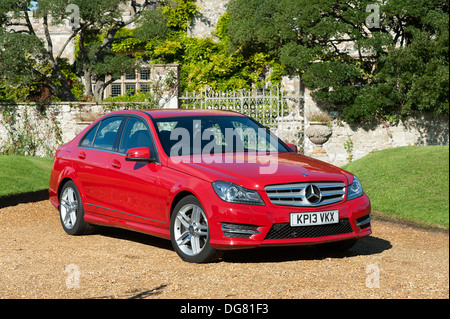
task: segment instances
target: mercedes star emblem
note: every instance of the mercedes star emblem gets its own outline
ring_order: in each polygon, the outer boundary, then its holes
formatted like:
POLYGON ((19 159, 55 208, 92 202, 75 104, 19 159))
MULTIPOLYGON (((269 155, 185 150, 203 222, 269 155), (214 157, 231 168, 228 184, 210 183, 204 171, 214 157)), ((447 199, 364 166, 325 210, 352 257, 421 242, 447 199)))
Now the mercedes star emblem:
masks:
POLYGON ((316 204, 320 202, 322 197, 321 191, 320 190, 316 185, 310 184, 306 186, 305 191, 305 196, 308 201, 312 204, 316 204))

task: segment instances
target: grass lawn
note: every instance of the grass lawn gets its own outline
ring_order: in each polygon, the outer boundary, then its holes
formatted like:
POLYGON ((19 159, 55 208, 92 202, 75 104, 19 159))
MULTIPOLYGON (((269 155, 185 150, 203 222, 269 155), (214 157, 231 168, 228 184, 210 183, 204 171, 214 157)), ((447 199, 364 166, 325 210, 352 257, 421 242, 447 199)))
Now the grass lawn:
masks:
POLYGON ((0 156, 0 198, 12 195, 48 189, 50 176, 52 165, 52 159, 21 156, 0 156))
POLYGON ((343 167, 360 178, 364 190, 371 200, 373 210, 403 220, 416 222, 420 224, 433 226, 438 225, 448 229, 449 223, 449 146, 413 146, 382 150, 372 153, 343 167))
MULTIPOLYGON (((378 211, 386 215, 421 224, 448 228, 449 224, 449 146, 414 146, 389 149, 372 153, 343 167, 360 178, 364 189, 371 200, 373 210, 378 211)), ((0 156, 0 198, 10 195, 48 189, 52 159, 20 156, 0 156)))

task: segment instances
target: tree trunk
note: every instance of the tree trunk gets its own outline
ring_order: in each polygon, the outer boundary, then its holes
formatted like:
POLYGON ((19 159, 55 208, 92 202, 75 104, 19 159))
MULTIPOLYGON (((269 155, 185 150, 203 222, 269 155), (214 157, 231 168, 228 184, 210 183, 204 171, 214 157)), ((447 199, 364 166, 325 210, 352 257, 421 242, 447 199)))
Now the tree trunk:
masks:
POLYGON ((100 76, 96 81, 94 85, 94 97, 96 101, 102 101, 103 99, 104 92, 105 86, 105 76, 100 76))
POLYGON ((75 97, 71 91, 68 81, 64 74, 62 72, 59 66, 58 59, 55 59, 53 55, 53 45, 48 26, 48 17, 46 14, 43 18, 44 26, 44 31, 47 43, 46 58, 50 65, 52 69, 52 78, 59 81, 60 85, 55 84, 55 90, 54 94, 63 101, 76 101, 75 97))
POLYGON ((94 96, 94 94, 92 90, 92 73, 89 67, 88 66, 88 60, 85 44, 85 28, 82 28, 79 34, 79 60, 82 65, 83 75, 83 83, 85 87, 85 95, 90 97, 94 96))
POLYGON ((84 77, 83 75, 85 90, 85 95, 88 96, 93 96, 92 85, 92 79, 91 72, 87 67, 85 68, 84 69, 84 77))
POLYGON ((61 99, 61 101, 77 101, 76 97, 74 95, 71 91, 71 89, 66 78, 62 72, 59 68, 59 66, 57 66, 55 70, 56 76, 60 82, 62 86, 57 86, 57 89, 55 93, 57 97, 61 99))
POLYGON ((68 102, 77 101, 76 97, 73 94, 68 86, 67 87, 67 88, 64 87, 56 92, 57 97, 61 99, 61 101, 68 102))

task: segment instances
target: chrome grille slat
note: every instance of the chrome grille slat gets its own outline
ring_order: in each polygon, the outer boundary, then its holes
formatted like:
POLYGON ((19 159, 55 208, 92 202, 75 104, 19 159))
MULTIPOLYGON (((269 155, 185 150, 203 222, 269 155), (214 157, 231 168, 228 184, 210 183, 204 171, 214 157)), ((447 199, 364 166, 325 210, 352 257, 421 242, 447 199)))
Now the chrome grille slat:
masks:
POLYGON ((303 195, 299 194, 289 193, 278 193, 273 195, 274 199, 275 197, 278 198, 303 198, 303 195))
POLYGON ((346 188, 345 184, 342 182, 305 182, 301 183, 293 183, 287 184, 269 185, 264 188, 269 198, 274 205, 291 206, 308 207, 321 206, 338 202, 343 200, 345 196, 346 188), (308 201, 305 194, 306 188, 311 185, 313 185, 319 189, 321 194, 321 200, 317 203, 312 203, 308 201))
POLYGON ((265 188, 270 187, 272 191, 273 189, 274 191, 279 190, 285 190, 283 191, 290 190, 296 190, 294 189, 300 190, 304 189, 307 185, 308 184, 302 185, 304 186, 297 184, 283 184, 281 185, 274 185, 268 186, 265 188))
POLYGON ((332 190, 334 191, 322 191, 322 196, 328 196, 341 195, 345 194, 345 191, 344 190, 340 191, 336 191, 332 190))

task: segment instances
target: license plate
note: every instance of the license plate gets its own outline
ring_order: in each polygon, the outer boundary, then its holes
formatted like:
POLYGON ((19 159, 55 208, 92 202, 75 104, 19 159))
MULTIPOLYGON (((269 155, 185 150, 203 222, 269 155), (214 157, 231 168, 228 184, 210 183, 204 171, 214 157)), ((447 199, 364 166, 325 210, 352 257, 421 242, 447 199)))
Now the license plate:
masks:
POLYGON ((312 212, 298 213, 290 213, 290 226, 306 226, 317 225, 334 224, 339 222, 339 210, 333 210, 331 211, 312 212))

